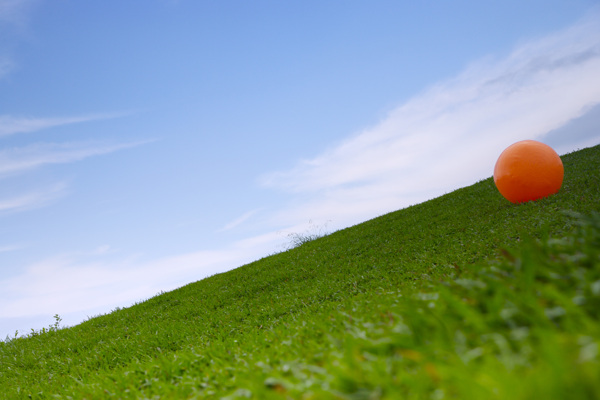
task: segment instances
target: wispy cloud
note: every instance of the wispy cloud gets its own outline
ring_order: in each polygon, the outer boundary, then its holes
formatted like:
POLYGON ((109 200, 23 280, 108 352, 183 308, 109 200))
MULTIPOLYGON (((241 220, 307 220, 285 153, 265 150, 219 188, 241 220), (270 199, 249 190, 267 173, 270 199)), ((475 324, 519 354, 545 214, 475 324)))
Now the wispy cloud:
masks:
POLYGON ((52 202, 65 195, 67 191, 67 187, 66 183, 59 183, 49 187, 32 192, 9 198, 0 199, 0 213, 23 211, 44 206, 52 202))
MULTIPOLYGON (((152 140, 121 143, 108 143, 95 141, 56 143, 33 143, 28 145, 0 150, 0 179, 10 176, 37 169, 48 165, 70 163, 78 161, 94 156, 106 154, 151 142, 152 140)), ((31 132, 62 125, 115 118, 126 114, 120 113, 98 114, 74 117, 50 118, 17 118, 9 116, 0 116, 0 136, 20 133, 31 132)), ((67 184, 59 183, 51 187, 33 189, 28 193, 0 199, 0 213, 23 211, 44 206, 62 197, 67 194, 67 184)))
MULTIPOLYGON (((20 133, 25 133, 37 131, 54 127, 78 123, 109 119, 121 117, 128 114, 124 113, 114 113, 110 114, 97 114, 80 116, 68 117, 38 118, 26 117, 0 116, 0 136, 5 136, 20 133)), ((0 61, 0 73, 1 71, 1 63, 0 61)))
POLYGON ((309 200, 301 205, 283 210, 274 219, 330 219, 347 223, 422 201, 490 176, 497 156, 509 144, 522 139, 543 139, 546 134, 579 117, 600 101, 600 14, 597 9, 581 21, 565 30, 541 39, 523 43, 506 57, 488 58, 472 64, 462 73, 453 79, 435 85, 394 110, 381 122, 316 157, 300 162, 294 169, 265 175, 260 180, 263 185, 309 196, 309 200))
POLYGON ((0 177, 37 168, 47 164, 51 164, 68 163, 82 160, 89 157, 99 155, 106 154, 120 150, 138 146, 151 142, 149 141, 139 141, 137 142, 110 144, 106 144, 91 142, 51 143, 38 143, 22 147, 0 151, 0 177))

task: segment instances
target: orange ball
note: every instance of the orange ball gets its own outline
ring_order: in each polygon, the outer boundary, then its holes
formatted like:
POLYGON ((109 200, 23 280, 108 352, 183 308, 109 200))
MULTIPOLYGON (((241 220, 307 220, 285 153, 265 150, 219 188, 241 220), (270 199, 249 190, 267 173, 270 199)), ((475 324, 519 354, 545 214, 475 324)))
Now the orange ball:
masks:
POLYGON ((550 146, 534 140, 525 140, 513 144, 503 151, 496 162, 494 170, 494 181, 499 191, 505 198, 513 203, 519 203, 536 200, 557 193, 561 187, 564 175, 564 168, 560 157, 550 146))

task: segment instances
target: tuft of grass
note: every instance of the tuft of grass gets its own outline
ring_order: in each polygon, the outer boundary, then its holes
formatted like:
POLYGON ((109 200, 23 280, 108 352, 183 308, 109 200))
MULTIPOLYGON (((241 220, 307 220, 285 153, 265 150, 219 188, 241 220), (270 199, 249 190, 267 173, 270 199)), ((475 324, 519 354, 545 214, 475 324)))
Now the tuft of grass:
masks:
POLYGON ((72 327, 58 329, 0 343, 0 398, 15 399, 151 398, 228 399, 503 399, 508 398, 589 399, 600 398, 600 216, 600 145, 564 156, 565 180, 559 194, 534 202, 512 205, 499 195, 491 178, 440 197, 307 242, 301 246, 200 281, 72 327))
POLYGON ((309 228, 305 232, 301 233, 293 232, 288 234, 287 237, 289 241, 286 250, 290 250, 301 246, 309 242, 319 239, 328 235, 329 234, 326 229, 327 223, 321 226, 316 225, 311 221, 309 221, 309 228))

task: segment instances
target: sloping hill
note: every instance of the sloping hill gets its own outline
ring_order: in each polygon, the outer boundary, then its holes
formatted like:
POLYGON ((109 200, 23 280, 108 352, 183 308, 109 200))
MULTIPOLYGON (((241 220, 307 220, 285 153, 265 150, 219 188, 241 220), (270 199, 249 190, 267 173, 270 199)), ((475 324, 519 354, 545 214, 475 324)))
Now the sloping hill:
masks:
POLYGON ((424 203, 394 212, 255 262, 66 329, 53 329, 0 344, 0 398, 260 398, 350 398, 354 399, 405 398, 527 398, 534 393, 545 393, 548 398, 560 398, 569 389, 570 398, 593 398, 600 394, 598 348, 600 340, 600 261, 594 220, 586 223, 562 211, 569 210, 587 215, 600 211, 600 145, 563 156, 566 178, 559 194, 534 202, 514 206, 499 195, 491 178, 424 203), (544 246, 527 245, 523 253, 517 251, 531 238, 543 239, 544 246))

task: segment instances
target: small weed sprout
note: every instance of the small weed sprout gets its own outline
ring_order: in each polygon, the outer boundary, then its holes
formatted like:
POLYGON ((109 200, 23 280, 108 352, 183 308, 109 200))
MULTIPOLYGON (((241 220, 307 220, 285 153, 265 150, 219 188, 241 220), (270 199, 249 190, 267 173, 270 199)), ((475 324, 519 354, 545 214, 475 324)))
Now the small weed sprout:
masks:
MULTIPOLYGON (((62 319, 57 313, 53 317, 55 321, 54 323, 48 326, 48 328, 44 327, 41 329, 36 331, 34 328, 31 328, 31 332, 25 336, 28 337, 34 337, 51 332, 55 332, 59 330, 62 319)), ((17 337, 18 331, 15 334, 15 338, 17 337)))
POLYGON ((60 323, 62 320, 62 318, 57 314, 56 313, 53 317, 55 320, 54 324, 51 327, 50 325, 50 330, 52 330, 56 331, 60 329, 60 323))

